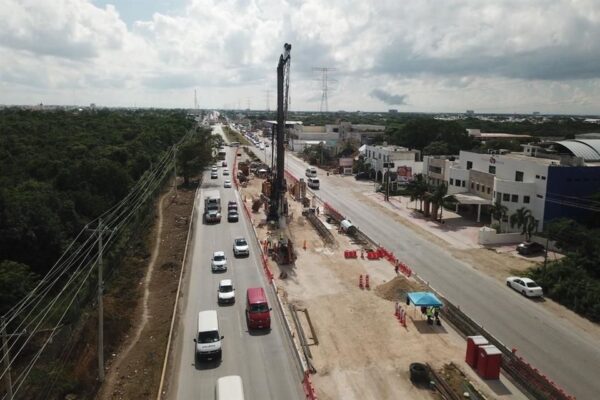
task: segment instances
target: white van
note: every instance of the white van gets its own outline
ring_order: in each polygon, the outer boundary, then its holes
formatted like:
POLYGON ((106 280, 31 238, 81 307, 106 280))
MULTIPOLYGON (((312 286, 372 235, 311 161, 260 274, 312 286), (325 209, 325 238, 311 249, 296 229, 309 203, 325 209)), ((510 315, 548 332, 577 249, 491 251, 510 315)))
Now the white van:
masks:
POLYGON ((306 169, 305 173, 307 177, 312 178, 316 177, 317 175, 317 169, 314 167, 310 167, 306 169))
POLYGON ((308 177, 307 183, 308 187, 314 189, 319 189, 320 185, 319 179, 315 177, 316 178, 311 178, 313 177, 309 178, 308 177))
POLYGON ((222 377, 217 380, 215 391, 215 396, 216 400, 244 400, 244 396, 242 380, 240 376, 234 375, 222 377))
POLYGON ((199 311, 198 318, 198 329, 197 336, 194 340, 195 344, 195 350, 196 360, 221 360, 222 354, 222 341, 224 337, 220 335, 217 313, 215 310, 199 311))

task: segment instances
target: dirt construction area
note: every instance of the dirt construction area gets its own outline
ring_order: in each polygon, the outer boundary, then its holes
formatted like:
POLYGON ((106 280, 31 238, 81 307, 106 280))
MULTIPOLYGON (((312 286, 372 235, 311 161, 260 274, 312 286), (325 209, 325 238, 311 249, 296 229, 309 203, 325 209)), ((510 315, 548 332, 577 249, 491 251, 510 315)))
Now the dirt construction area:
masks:
MULTIPOLYGON (((386 260, 348 259, 344 259, 344 250, 360 250, 358 244, 352 243, 349 237, 337 232, 336 226, 327 224, 321 214, 320 219, 333 234, 336 244, 326 245, 306 217, 302 215, 302 205, 288 197, 290 215, 286 232, 293 242, 297 256, 295 263, 289 266, 278 266, 273 260, 269 261, 287 313, 290 304, 301 310, 306 310, 299 319, 307 340, 312 362, 316 371, 312 378, 319 399, 389 399, 393 398, 422 399, 440 398, 432 390, 412 385, 409 376, 410 363, 427 363, 436 371, 445 376, 453 369, 457 375, 465 374, 455 386, 460 394, 467 392, 468 381, 487 398, 526 398, 502 376, 500 381, 484 381, 464 362, 466 341, 442 320, 441 326, 429 325, 418 309, 404 305, 405 292, 422 289, 416 281, 396 274, 392 265, 386 260), (400 301, 407 312, 407 324, 404 328, 394 315, 396 301, 400 301), (370 289, 359 289, 359 276, 369 275, 370 289)), ((242 197, 250 209, 252 199, 258 198, 263 179, 251 178, 247 186, 241 189, 242 197)), ((260 241, 281 233, 270 232, 264 220, 263 209, 252 216, 260 241)), ((298 340, 298 331, 294 336, 298 340)))

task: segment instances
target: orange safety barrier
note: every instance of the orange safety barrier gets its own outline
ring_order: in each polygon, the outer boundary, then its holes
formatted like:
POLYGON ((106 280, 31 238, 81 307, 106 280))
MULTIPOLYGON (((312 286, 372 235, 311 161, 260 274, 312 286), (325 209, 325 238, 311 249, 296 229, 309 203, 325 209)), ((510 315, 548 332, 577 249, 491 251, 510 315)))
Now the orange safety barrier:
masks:
POLYGON ((302 382, 303 386, 302 384, 305 393, 306 399, 311 400, 318 400, 317 397, 314 387, 310 379, 310 375, 308 371, 304 371, 304 378, 302 382))

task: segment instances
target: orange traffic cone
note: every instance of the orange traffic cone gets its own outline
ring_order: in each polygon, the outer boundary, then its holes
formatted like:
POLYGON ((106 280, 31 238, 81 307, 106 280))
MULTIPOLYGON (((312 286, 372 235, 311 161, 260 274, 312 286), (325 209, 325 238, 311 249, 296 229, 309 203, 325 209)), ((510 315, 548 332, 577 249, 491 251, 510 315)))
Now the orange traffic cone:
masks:
POLYGON ((362 273, 359 277, 359 288, 362 289, 363 289, 363 277, 362 273))
POLYGON ((366 289, 370 289, 369 279, 369 275, 367 274, 365 278, 365 285, 366 289))

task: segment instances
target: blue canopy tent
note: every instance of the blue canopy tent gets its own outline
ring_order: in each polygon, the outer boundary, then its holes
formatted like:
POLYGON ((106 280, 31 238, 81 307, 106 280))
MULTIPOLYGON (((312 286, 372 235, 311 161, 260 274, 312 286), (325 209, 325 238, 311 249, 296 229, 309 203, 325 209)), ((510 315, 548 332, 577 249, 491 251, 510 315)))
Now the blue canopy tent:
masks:
POLYGON ((436 295, 430 292, 409 292, 407 295, 408 299, 414 306, 421 307, 442 307, 443 303, 438 299, 436 295))

